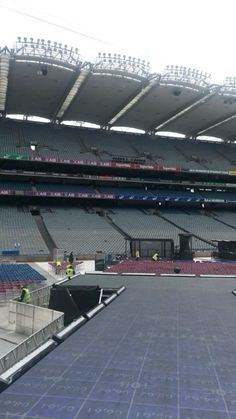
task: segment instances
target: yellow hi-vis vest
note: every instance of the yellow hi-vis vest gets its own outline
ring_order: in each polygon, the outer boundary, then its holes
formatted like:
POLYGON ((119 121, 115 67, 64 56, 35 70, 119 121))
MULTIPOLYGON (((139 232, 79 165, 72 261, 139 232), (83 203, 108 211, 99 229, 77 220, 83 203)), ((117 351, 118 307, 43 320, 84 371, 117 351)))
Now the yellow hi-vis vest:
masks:
POLYGON ((69 279, 72 275, 73 277, 73 268, 67 268, 66 273, 66 274, 69 279))
POLYGON ((23 288, 24 292, 24 296, 22 302, 26 303, 30 303, 31 302, 31 298, 29 289, 25 287, 23 288))

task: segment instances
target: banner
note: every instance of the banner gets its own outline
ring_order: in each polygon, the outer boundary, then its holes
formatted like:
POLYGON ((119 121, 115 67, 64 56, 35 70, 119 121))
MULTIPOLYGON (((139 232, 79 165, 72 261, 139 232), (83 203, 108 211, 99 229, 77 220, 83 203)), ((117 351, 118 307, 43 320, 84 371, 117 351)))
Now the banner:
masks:
POLYGON ((0 159, 4 159, 21 160, 29 160, 28 156, 26 155, 19 154, 15 153, 0 153, 0 159))
MULTIPOLYGON (((218 199, 205 199, 200 197, 176 196, 161 195, 159 196, 124 194, 95 193, 73 192, 61 192, 39 191, 20 191, 24 196, 40 197, 65 198, 73 198, 90 199, 117 200, 137 200, 141 201, 178 202, 224 202, 224 200, 218 199)), ((0 195, 16 195, 18 191, 0 189, 0 195)), ((229 202, 236 202, 236 196, 234 201, 229 202)))
POLYGON ((0 153, 0 159, 23 160, 27 161, 40 162, 74 165, 96 167, 102 167, 124 169, 152 171, 167 172, 185 172, 207 174, 216 174, 223 175, 236 176, 236 170, 230 170, 226 171, 201 169, 190 169, 179 166, 169 166, 157 164, 133 163, 123 162, 101 161, 84 160, 66 159, 53 157, 29 156, 21 154, 13 153, 0 153))

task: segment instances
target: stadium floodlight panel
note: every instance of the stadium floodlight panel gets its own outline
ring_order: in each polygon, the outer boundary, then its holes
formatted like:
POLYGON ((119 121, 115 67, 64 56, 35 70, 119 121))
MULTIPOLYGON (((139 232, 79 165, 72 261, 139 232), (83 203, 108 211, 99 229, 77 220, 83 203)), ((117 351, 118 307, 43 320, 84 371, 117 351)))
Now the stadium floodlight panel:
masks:
POLYGON ((150 81, 148 85, 141 90, 135 97, 118 112, 108 123, 108 125, 112 125, 119 119, 140 100, 143 96, 147 94, 159 80, 160 79, 154 79, 150 81))
POLYGON ((71 89, 62 105, 57 114, 57 118, 62 118, 65 112, 68 108, 76 95, 79 91, 82 85, 90 72, 90 69, 82 69, 80 73, 71 89))

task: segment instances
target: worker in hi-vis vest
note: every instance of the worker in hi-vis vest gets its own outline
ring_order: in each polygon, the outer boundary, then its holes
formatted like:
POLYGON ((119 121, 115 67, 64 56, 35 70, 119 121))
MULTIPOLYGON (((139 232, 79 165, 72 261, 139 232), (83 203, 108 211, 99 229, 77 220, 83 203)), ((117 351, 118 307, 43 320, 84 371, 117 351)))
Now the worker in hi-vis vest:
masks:
POLYGON ((21 295, 19 301, 24 303, 29 304, 31 301, 31 297, 29 289, 27 285, 26 285, 21 288, 22 292, 21 290, 21 295))
POLYGON ((68 279, 72 279, 70 278, 73 276, 74 272, 73 267, 70 265, 69 265, 66 270, 66 275, 68 279))
POLYGON ((159 253, 157 252, 155 252, 152 257, 152 260, 156 262, 158 261, 159 257, 159 253))
POLYGON ((59 274, 61 270, 61 261, 59 260, 57 260, 55 264, 56 272, 56 274, 59 274))

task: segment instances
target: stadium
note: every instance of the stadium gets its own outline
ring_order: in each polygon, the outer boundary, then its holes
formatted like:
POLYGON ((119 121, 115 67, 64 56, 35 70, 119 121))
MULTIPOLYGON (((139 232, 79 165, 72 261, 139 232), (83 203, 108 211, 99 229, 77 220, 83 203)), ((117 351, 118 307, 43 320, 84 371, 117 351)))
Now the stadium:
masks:
POLYGON ((234 361, 236 353, 234 328, 235 312, 236 244, 235 233, 236 177, 236 78, 228 76, 223 84, 213 84, 208 73, 192 68, 170 65, 161 73, 153 73, 147 61, 122 54, 98 53, 94 62, 82 61, 79 50, 60 43, 31 38, 18 38, 14 49, 4 45, 0 50, 0 226, 0 279, 1 314, 8 322, 3 321, 0 337, 0 418, 120 418, 211 419, 236 418, 234 361), (19 287, 28 284, 31 294, 31 305, 17 301, 19 287), (74 273, 72 279, 67 280, 65 271, 69 252, 74 254, 74 273), (59 259, 62 263, 59 276, 55 272, 55 264, 59 259), (156 263, 151 258, 156 251, 160 257, 156 263))

